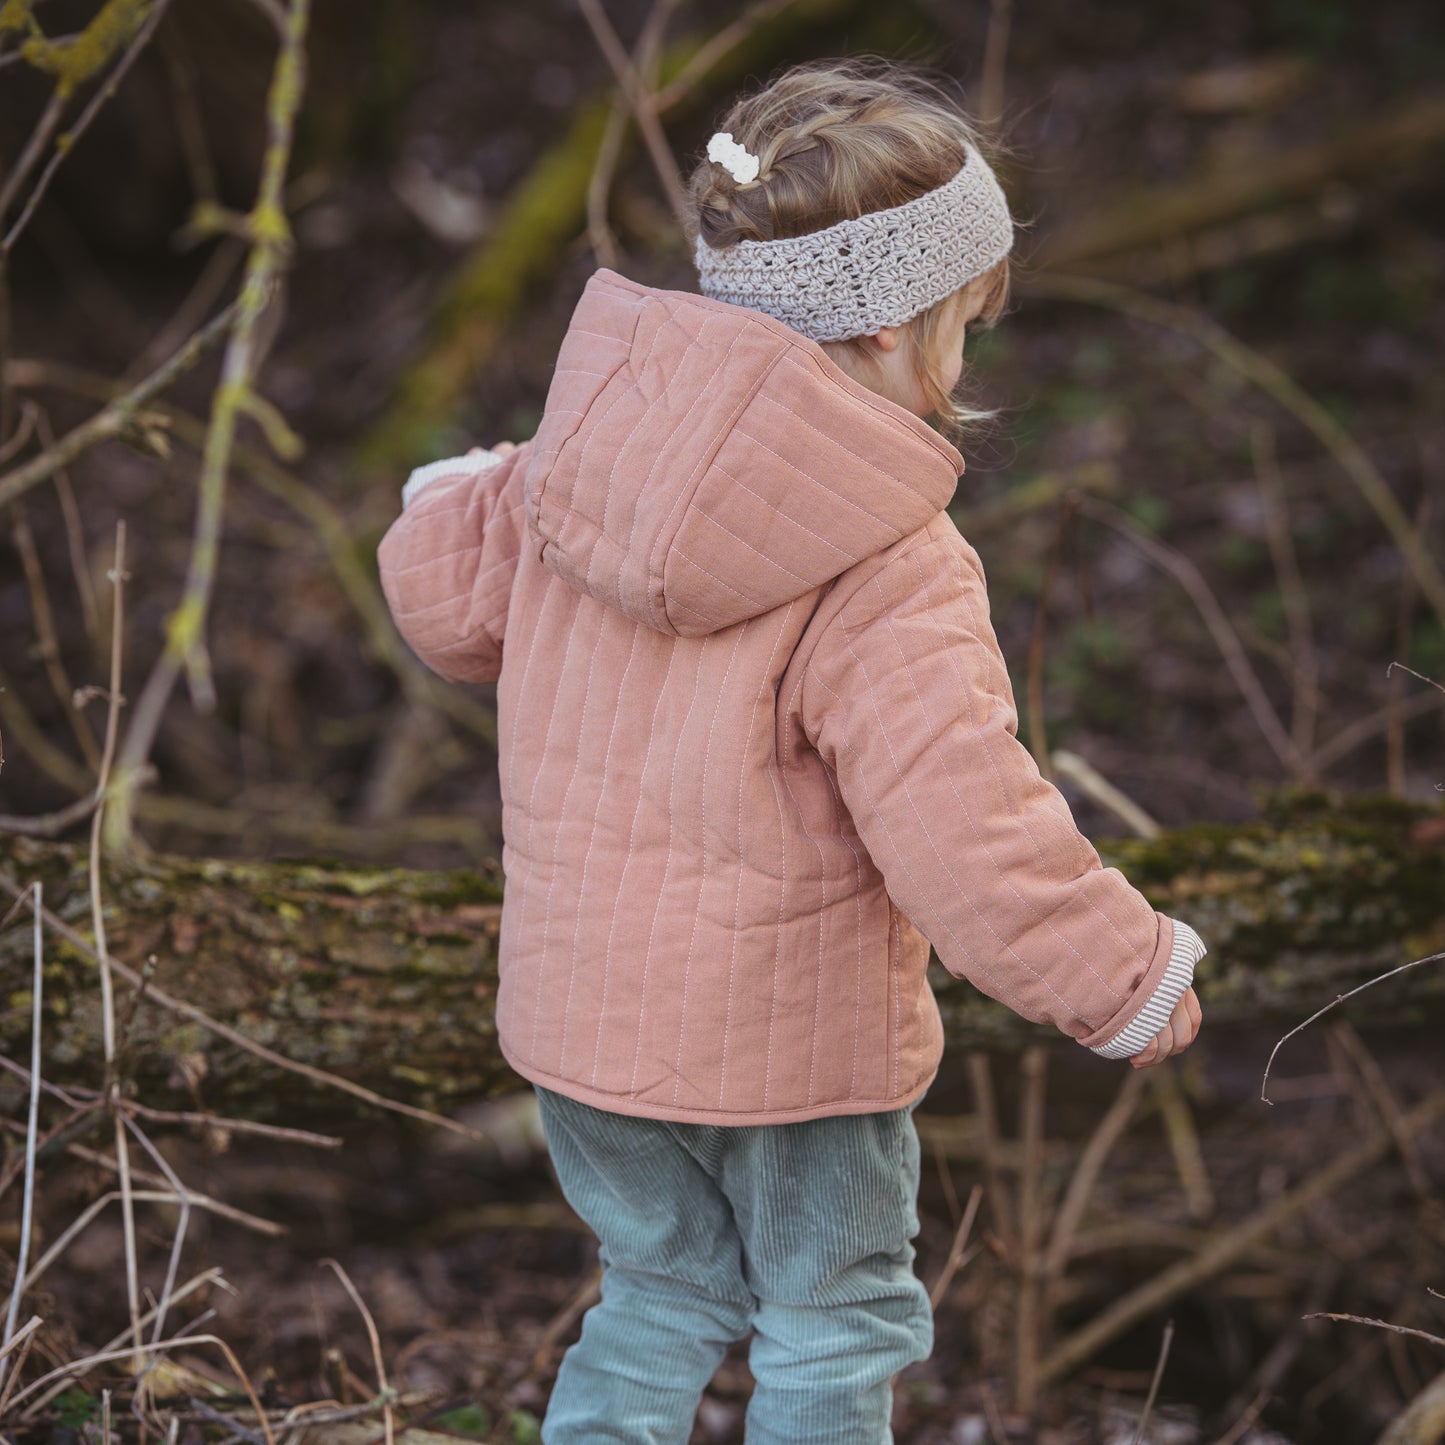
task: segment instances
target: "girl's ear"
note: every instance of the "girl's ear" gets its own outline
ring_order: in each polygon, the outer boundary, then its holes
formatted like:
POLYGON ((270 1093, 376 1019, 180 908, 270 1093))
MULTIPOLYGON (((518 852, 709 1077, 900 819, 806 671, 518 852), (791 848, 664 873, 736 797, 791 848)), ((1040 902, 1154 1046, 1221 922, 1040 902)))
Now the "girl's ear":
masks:
POLYGON ((876 344, 879 350, 885 353, 890 353, 896 350, 902 343, 902 333, 900 328, 884 326, 871 338, 876 344))

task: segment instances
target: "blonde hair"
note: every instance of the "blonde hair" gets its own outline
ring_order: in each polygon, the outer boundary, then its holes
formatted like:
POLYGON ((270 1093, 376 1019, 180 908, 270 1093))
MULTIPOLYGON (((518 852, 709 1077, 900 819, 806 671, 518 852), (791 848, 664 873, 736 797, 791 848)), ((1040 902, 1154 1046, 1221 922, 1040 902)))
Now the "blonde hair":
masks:
MULTIPOLYGON (((725 167, 705 160, 694 170, 689 186, 693 228, 710 247, 722 248, 743 240, 768 241, 804 235, 876 211, 900 206, 948 182, 964 164, 969 146, 983 150, 978 132, 943 88, 923 75, 887 61, 871 58, 803 64, 789 69, 757 93, 740 98, 718 123, 761 162, 756 180, 739 184, 725 167)), ((910 320, 901 328, 904 347, 922 395, 945 433, 956 439, 968 423, 990 416, 958 405, 941 375, 936 345, 945 324, 967 297, 980 305, 975 325, 991 326, 1003 312, 1008 297, 1009 265, 1007 257, 982 275, 910 320)), ((879 391, 883 377, 874 349, 857 339, 819 343, 845 371, 879 391)))

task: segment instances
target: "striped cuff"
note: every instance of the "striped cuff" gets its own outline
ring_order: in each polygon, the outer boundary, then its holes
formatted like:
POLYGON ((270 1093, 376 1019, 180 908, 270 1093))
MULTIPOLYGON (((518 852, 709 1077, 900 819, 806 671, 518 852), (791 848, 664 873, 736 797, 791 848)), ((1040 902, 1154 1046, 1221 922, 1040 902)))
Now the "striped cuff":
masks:
POLYGON ((1128 1059, 1142 1051, 1168 1021, 1176 1005, 1191 985, 1195 966, 1208 951, 1198 934, 1186 924, 1173 919, 1173 943, 1169 962, 1164 973, 1147 1003, 1123 1030, 1107 1043, 1093 1048, 1092 1052, 1111 1059, 1128 1059))
POLYGON ((492 451, 480 451, 469 455, 435 461, 413 470, 402 489, 403 511, 427 485, 444 477, 477 475, 500 463, 504 459, 492 451))

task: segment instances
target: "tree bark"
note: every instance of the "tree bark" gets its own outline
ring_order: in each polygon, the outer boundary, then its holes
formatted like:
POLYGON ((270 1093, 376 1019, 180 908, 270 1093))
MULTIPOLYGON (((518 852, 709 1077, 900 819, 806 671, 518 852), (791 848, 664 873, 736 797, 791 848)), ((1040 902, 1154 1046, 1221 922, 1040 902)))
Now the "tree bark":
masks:
MULTIPOLYGON (((413 1105, 445 1109, 517 1087, 497 1048, 493 1016, 502 880, 473 872, 429 873, 338 865, 157 858, 104 870, 103 893, 110 954, 147 977, 147 988, 184 1001, 268 1048, 413 1105)), ((1196 827, 1156 839, 1107 842, 1100 850, 1161 908, 1194 924, 1211 947, 1196 979, 1210 1030, 1258 1024, 1284 1031, 1345 991, 1405 961, 1445 950, 1445 815, 1384 800, 1307 798, 1273 803, 1261 821, 1238 827, 1196 827)), ((258 1118, 355 1115, 357 1101, 287 1074, 123 984, 118 991, 124 1074, 154 1105, 204 1106, 258 1118)), ((63 1086, 94 1087, 102 1077, 100 998, 94 958, 52 925, 45 932, 43 1043, 46 1079, 63 1086)), ((0 909, 32 880, 42 881, 46 906, 87 942, 91 937, 85 852, 70 846, 0 839, 0 909)), ((1015 1047, 1048 1035, 936 968, 937 992, 950 1047, 1015 1047)), ((1445 967, 1431 963, 1358 997, 1345 1007, 1355 1024, 1440 1025, 1445 1022, 1445 967)), ((21 1063, 29 1058, 32 928, 24 907, 0 935, 0 1052, 21 1063)))

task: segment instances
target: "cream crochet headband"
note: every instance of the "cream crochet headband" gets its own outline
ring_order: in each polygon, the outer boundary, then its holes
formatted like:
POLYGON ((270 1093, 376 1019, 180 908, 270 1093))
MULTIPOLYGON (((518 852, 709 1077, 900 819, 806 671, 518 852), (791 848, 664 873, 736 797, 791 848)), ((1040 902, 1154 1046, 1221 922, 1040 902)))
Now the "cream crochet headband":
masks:
MULTIPOLYGON (((707 297, 765 312, 817 342, 872 335, 885 326, 900 326, 988 270, 1010 252, 1014 232, 1005 197, 987 161, 970 145, 963 167, 945 184, 898 207, 874 212, 798 237, 763 242, 744 240, 716 250, 699 237, 694 253, 702 291, 707 297)), ((709 157, 734 173, 735 150, 749 155, 727 135, 728 147, 709 145, 709 157)))

